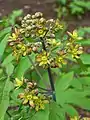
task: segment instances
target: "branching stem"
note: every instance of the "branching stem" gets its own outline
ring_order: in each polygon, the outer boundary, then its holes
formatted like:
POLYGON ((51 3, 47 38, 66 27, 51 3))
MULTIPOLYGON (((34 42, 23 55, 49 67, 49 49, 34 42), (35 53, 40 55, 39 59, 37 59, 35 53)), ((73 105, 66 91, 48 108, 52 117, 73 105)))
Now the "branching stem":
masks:
POLYGON ((39 89, 46 91, 53 91, 48 89, 47 89, 37 86, 39 89))
MULTIPOLYGON (((53 98, 53 100, 56 101, 55 89, 53 79, 51 72, 51 70, 49 66, 48 68, 47 71, 48 69, 48 74, 51 87, 53 94, 52 92, 53 98)), ((43 38, 41 38, 42 44, 44 50, 47 51, 45 45, 43 38)))
POLYGON ((33 66, 36 72, 40 78, 42 81, 43 79, 44 84, 47 85, 41 74, 33 62, 30 56, 28 54, 28 58, 31 63, 33 66))

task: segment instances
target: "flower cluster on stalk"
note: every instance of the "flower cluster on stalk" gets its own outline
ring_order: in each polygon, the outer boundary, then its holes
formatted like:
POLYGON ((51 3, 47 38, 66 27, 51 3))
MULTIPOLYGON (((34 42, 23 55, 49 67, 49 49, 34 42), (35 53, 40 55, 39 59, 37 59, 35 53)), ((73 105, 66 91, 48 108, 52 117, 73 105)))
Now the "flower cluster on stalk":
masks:
POLYGON ((24 89, 24 92, 20 93, 19 92, 18 99, 19 97, 22 101, 22 104, 25 105, 29 105, 30 107, 30 109, 35 109, 37 111, 45 109, 45 104, 48 104, 50 100, 50 97, 46 94, 45 93, 40 91, 37 86, 37 83, 35 82, 30 82, 26 79, 22 78, 21 80, 17 78, 14 80, 16 81, 15 85, 16 89, 20 88, 20 87, 24 89))
POLYGON ((79 37, 77 31, 75 30, 74 29, 73 33, 68 32, 66 33, 68 36, 67 41, 58 40, 56 36, 57 32, 59 34, 64 28, 64 27, 57 18, 57 20, 52 19, 48 19, 44 18, 43 14, 40 12, 36 12, 35 14, 31 15, 29 14, 25 16, 22 20, 21 25, 19 28, 15 28, 14 33, 13 31, 9 39, 9 44, 11 47, 13 51, 13 55, 17 57, 16 58, 18 61, 20 57, 28 55, 30 55, 33 51, 35 54, 36 63, 44 68, 52 67, 51 68, 61 67, 65 64, 66 64, 68 60, 68 56, 70 56, 75 59, 78 59, 83 52, 82 46, 76 43, 76 41, 81 39, 81 37, 79 37))
MULTIPOLYGON (((44 69, 51 68, 60 68, 68 62, 68 58, 69 56, 73 58, 74 59, 79 59, 81 54, 83 53, 83 50, 81 45, 76 42, 76 41, 81 39, 81 37, 79 37, 77 31, 75 30, 74 29, 73 33, 67 32, 68 37, 66 41, 58 39, 57 38, 57 34, 60 35, 60 33, 64 28, 64 27, 59 20, 49 19, 44 18, 43 14, 41 12, 37 12, 33 15, 28 14, 22 19, 21 26, 18 27, 13 29, 8 41, 9 46, 11 47, 12 53, 16 58, 17 61, 22 57, 28 56, 29 57, 33 52, 35 56, 35 65, 37 65, 44 68, 44 69)), ((45 104, 49 103, 50 99, 50 96, 52 96, 54 91, 47 91, 47 90, 44 92, 38 88, 37 84, 35 82, 31 82, 28 80, 23 78, 22 77, 20 81, 17 77, 15 80, 16 81, 15 86, 18 90, 18 88, 23 88, 23 92, 18 95, 18 99, 19 97, 22 101, 22 104, 27 105, 29 105, 31 109, 35 109, 36 111, 41 110, 45 108, 45 104)))

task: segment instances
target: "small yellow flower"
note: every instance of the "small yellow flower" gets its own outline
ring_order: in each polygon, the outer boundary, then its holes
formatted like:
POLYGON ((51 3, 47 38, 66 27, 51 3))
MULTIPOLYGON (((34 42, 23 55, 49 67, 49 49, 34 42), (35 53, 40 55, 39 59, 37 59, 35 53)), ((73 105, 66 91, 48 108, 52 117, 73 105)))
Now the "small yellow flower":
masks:
POLYGON ((46 33, 46 29, 45 28, 41 28, 37 30, 36 35, 36 36, 40 37, 44 37, 45 33, 46 33))
POLYGON ((9 41, 13 41, 17 40, 20 34, 20 33, 19 29, 15 28, 14 33, 11 33, 13 34, 9 37, 9 41))
POLYGON ((43 51, 43 52, 39 54, 36 56, 36 60, 39 64, 39 66, 42 66, 50 64, 49 59, 49 53, 48 53, 45 51, 43 51))
POLYGON ((30 100, 29 103, 32 108, 36 107, 35 106, 34 101, 32 100, 30 100))
POLYGON ((24 81, 22 76, 21 80, 17 78, 15 78, 15 79, 16 85, 15 83, 16 88, 19 88, 23 85, 24 81))
POLYGON ((55 31, 62 30, 63 29, 63 25, 61 24, 60 23, 58 19, 57 19, 55 23, 55 31))
POLYGON ((23 99, 23 104, 27 104, 31 99, 32 101, 33 96, 32 92, 27 92, 29 91, 22 93, 19 94, 19 98, 22 99, 23 99))
POLYGON ((67 63, 65 59, 66 55, 62 55, 64 56, 57 56, 55 61, 58 67, 62 67, 62 65, 67 63))
POLYGON ((62 43, 56 41, 55 39, 48 39, 46 40, 49 45, 56 46, 58 46, 62 43))
POLYGON ((45 109, 45 104, 48 104, 49 103, 48 99, 47 101, 44 95, 40 95, 40 97, 39 95, 37 100, 35 100, 35 110, 37 111, 45 109))
POLYGON ((70 120, 79 120, 79 119, 76 115, 74 118, 70 118, 70 120))
POLYGON ((72 56, 72 58, 78 58, 76 59, 80 58, 80 56, 83 52, 83 50, 81 46, 77 44, 76 45, 70 44, 69 43, 68 50, 67 49, 68 53, 70 53, 72 56))
POLYGON ((74 30, 73 33, 67 32, 71 38, 75 39, 76 40, 81 40, 82 38, 83 37, 79 37, 78 34, 77 30, 74 30))
POLYGON ((20 43, 12 47, 13 51, 13 55, 16 57, 16 61, 17 59, 18 61, 21 56, 25 56, 29 53, 31 52, 29 50, 31 49, 27 49, 29 48, 23 43, 20 43))
POLYGON ((20 93, 18 97, 24 101, 22 102, 24 105, 27 104, 32 108, 36 110, 36 111, 41 110, 45 108, 45 104, 49 103, 49 102, 44 95, 40 94, 36 94, 34 88, 33 90, 29 91, 31 90, 28 91, 28 90, 23 93, 20 93))

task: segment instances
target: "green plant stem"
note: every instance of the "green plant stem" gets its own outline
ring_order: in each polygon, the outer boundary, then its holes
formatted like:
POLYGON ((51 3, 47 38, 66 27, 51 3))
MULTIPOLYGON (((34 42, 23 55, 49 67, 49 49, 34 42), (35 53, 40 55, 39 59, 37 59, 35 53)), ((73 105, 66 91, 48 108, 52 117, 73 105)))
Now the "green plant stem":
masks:
POLYGON ((6 110, 7 115, 11 118, 12 117, 10 113, 7 111, 6 110))
POLYGON ((28 58, 31 63, 33 66, 35 70, 39 76, 42 81, 43 79, 44 84, 47 85, 47 84, 43 78, 41 74, 33 62, 30 56, 28 54, 28 58))
POLYGON ((48 67, 48 74, 51 86, 53 93, 53 100, 56 101, 55 89, 53 80, 50 67, 48 67))
POLYGON ((47 89, 37 86, 39 89, 46 91, 50 91, 51 93, 52 90, 47 89))
MULTIPOLYGON (((50 67, 48 67, 47 71, 48 69, 48 74, 51 87, 53 94, 52 92, 53 98, 53 100, 56 101, 55 89, 53 80, 50 67)), ((47 51, 45 45, 43 38, 41 38, 42 44, 44 50, 47 51)))

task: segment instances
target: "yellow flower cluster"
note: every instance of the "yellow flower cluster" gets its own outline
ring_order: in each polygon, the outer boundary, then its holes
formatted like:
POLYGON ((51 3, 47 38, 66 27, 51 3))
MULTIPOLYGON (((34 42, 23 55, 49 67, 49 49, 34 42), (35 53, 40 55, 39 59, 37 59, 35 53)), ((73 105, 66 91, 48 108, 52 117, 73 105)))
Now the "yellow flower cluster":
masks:
POLYGON ((18 40, 18 39, 20 35, 20 30, 16 28, 15 27, 14 31, 9 38, 9 41, 14 41, 18 40))
POLYGON ((52 58, 51 53, 44 51, 41 52, 41 53, 36 56, 36 62, 38 62, 40 67, 41 65, 43 68, 47 68, 49 66, 53 68, 60 67, 62 67, 63 64, 66 64, 66 60, 64 59, 66 59, 66 55, 63 51, 59 51, 59 54, 58 52, 55 58, 55 56, 53 57, 52 58))
POLYGON ((22 77, 21 80, 17 78, 15 80, 15 85, 16 89, 20 88, 20 87, 24 88, 24 92, 19 94, 18 97, 18 98, 22 99, 22 101, 23 105, 29 104, 27 105, 29 105, 31 109, 35 109, 36 111, 40 110, 45 109, 45 104, 49 103, 49 97, 43 94, 44 93, 39 93, 39 91, 37 87, 37 84, 34 82, 30 82, 22 77))
POLYGON ((46 47, 50 48, 51 50, 53 47, 57 47, 55 46, 59 47, 61 43, 59 40, 59 42, 55 40, 57 39, 53 38, 49 38, 47 39, 46 40, 46 47))
POLYGON ((67 63, 66 58, 67 55, 66 54, 64 51, 60 51, 59 50, 58 55, 56 58, 56 62, 58 67, 62 67, 62 65, 67 63))
POLYGON ((76 59, 80 58, 80 56, 83 52, 83 48, 79 45, 78 44, 74 45, 71 43, 69 43, 67 44, 68 48, 67 52, 71 54, 72 56, 72 58, 78 58, 76 59))
POLYGON ((31 109, 35 109, 37 111, 45 109, 45 104, 48 103, 49 103, 49 102, 46 97, 45 95, 41 94, 37 94, 37 90, 30 90, 32 91, 27 91, 24 93, 19 94, 19 98, 23 100, 23 104, 26 105, 24 104, 29 104, 31 109))
POLYGON ((24 17, 21 23, 21 24, 20 28, 15 28, 14 33, 13 31, 11 35, 9 38, 9 44, 11 47, 13 51, 13 55, 15 56, 18 61, 20 57, 28 55, 33 52, 37 55, 35 55, 36 61, 38 64, 38 65, 43 67, 44 68, 53 67, 51 68, 62 67, 62 65, 66 64, 67 59, 71 54, 72 58, 74 58, 78 59, 83 52, 81 45, 77 44, 76 41, 81 39, 83 38, 79 37, 77 32, 75 29, 72 33, 68 32, 67 32, 69 36, 70 37, 66 40, 68 41, 63 41, 63 39, 60 41, 56 36, 56 32, 63 29, 63 25, 61 24, 60 24, 59 20, 47 19, 46 20, 41 12, 36 12, 35 14, 31 15, 29 14, 24 17))
POLYGON ((39 66, 44 66, 42 67, 47 68, 50 63, 49 58, 49 53, 45 52, 47 51, 42 51, 42 53, 41 53, 36 56, 36 60, 39 64, 39 66))
POLYGON ((81 40, 82 38, 83 37, 79 37, 76 29, 75 31, 74 29, 73 33, 67 32, 72 39, 75 40, 81 40))
POLYGON ((17 89, 21 87, 22 85, 23 87, 24 81, 23 76, 21 79, 15 78, 15 86, 17 89))
POLYGON ((26 37, 30 37, 28 36, 35 37, 40 37, 38 38, 42 37, 42 38, 46 36, 47 34, 49 36, 53 34, 59 30, 64 28, 63 27, 62 24, 60 24, 59 20, 55 20, 51 19, 47 20, 44 18, 42 13, 41 12, 37 12, 33 15, 29 15, 31 14, 26 15, 22 21, 22 27, 20 31, 21 31, 21 33, 25 34, 26 37))
POLYGON ((30 54, 30 49, 27 49, 29 48, 25 45, 27 44, 25 44, 21 42, 16 45, 12 46, 13 52, 13 54, 16 58, 17 61, 21 56, 26 56, 29 52, 30 54))
POLYGON ((76 30, 74 30, 72 34, 69 32, 67 33, 69 34, 71 38, 70 38, 68 43, 67 44, 67 52, 72 55, 72 58, 77 58, 78 59, 83 52, 83 47, 82 49, 81 45, 75 43, 77 39, 78 40, 82 39, 83 38, 79 37, 76 30))

